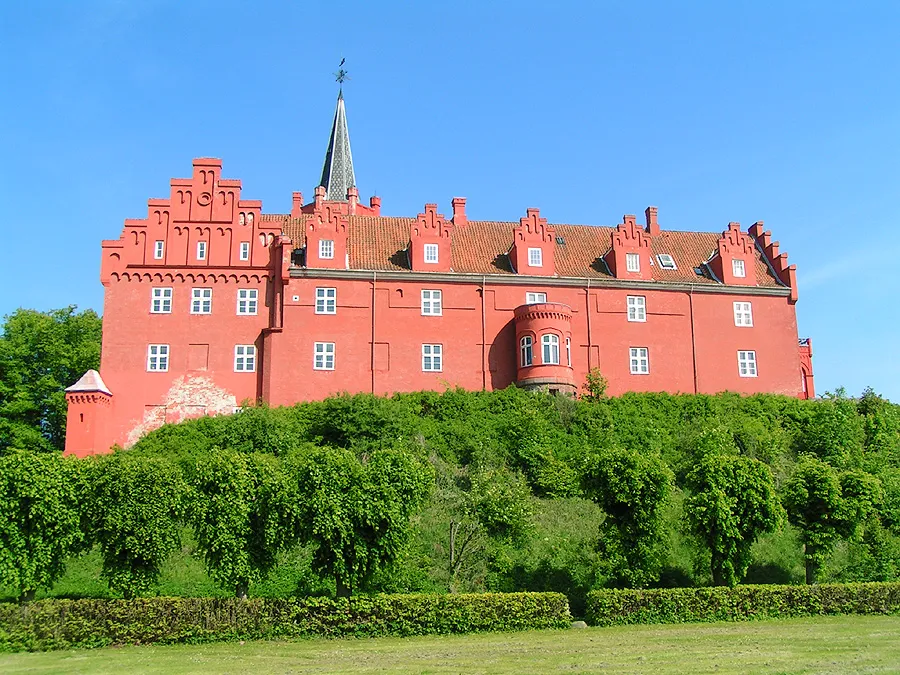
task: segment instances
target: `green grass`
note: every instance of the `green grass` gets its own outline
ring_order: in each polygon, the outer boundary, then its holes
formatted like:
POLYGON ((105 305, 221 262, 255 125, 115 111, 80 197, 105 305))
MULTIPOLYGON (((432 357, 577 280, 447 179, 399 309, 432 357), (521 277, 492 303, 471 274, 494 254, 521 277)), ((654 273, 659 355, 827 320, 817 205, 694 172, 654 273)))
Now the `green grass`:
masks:
POLYGON ((253 642, 195 646, 130 647, 29 654, 0 655, 0 669, 5 675, 59 673, 90 675, 133 673, 160 675, 176 673, 221 674, 251 673, 258 675, 313 673, 329 674, 390 673, 403 674, 484 673, 511 674, 648 673, 663 675, 711 673, 722 675, 743 673, 800 674, 900 673, 900 617, 845 616, 756 622, 624 627, 440 637, 253 642))

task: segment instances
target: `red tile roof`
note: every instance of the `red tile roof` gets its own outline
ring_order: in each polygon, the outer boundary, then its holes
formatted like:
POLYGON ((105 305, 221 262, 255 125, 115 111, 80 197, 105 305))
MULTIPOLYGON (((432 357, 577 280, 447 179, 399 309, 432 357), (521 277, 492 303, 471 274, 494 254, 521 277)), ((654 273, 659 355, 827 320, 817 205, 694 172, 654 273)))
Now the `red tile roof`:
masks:
MULTIPOLYGON (((409 269, 407 253, 410 226, 415 222, 414 218, 362 216, 349 216, 349 237, 348 244, 350 269, 386 271, 401 271, 409 269)), ((513 241, 513 230, 519 222, 479 221, 470 220, 464 227, 455 227, 452 232, 452 271, 462 273, 489 274, 513 274, 507 255, 513 241)), ((716 251, 721 232, 691 232, 664 230, 650 241, 654 256, 667 253, 673 256, 677 270, 664 270, 654 258, 653 279, 664 282, 717 284, 703 265, 716 251), (694 272, 696 267, 702 267, 703 276, 694 272)), ((613 227, 581 225, 552 225, 557 237, 562 237, 565 243, 556 243, 556 274, 561 277, 612 278, 602 258, 610 250, 613 227)), ((305 246, 305 223, 309 215, 295 218, 285 215, 263 214, 262 221, 283 221, 282 230, 297 249, 305 246)), ((756 250, 755 274, 758 286, 776 287, 782 285, 756 250)))

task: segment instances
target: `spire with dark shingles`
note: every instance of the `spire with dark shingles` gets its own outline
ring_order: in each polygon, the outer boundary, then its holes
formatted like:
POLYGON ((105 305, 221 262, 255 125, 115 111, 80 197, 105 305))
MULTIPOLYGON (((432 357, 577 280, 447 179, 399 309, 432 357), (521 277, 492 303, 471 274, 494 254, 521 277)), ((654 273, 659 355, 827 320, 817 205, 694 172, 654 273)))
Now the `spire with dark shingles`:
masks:
POLYGON ((348 188, 356 187, 344 101, 341 90, 338 97, 330 139, 326 154, 320 185, 326 188, 325 200, 338 201, 346 201, 348 188))

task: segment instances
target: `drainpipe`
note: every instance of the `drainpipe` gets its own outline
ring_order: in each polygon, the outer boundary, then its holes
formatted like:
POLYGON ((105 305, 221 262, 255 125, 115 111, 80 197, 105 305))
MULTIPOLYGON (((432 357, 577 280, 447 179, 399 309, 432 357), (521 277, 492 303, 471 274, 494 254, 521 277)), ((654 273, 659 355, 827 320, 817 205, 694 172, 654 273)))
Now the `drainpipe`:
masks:
POLYGON ((587 281, 587 286, 585 290, 586 306, 587 330, 587 350, 588 352, 587 359, 588 373, 592 368, 592 347, 591 324, 591 316, 589 294, 591 281, 589 277, 587 281))
POLYGON ((376 335, 375 331, 376 327, 375 321, 376 295, 376 291, 377 271, 373 271, 372 284, 372 297, 371 320, 371 333, 370 356, 371 386, 371 392, 375 394, 375 339, 376 335))
POLYGON ((690 284, 689 300, 690 314, 691 337, 692 353, 693 380, 694 390, 694 394, 698 394, 698 378, 696 352, 695 335, 695 329, 692 296, 693 298, 693 284, 690 284))
POLYGON ((483 391, 486 390, 486 381, 487 377, 486 364, 486 304, 485 293, 486 277, 483 275, 481 285, 482 332, 482 387, 483 391))

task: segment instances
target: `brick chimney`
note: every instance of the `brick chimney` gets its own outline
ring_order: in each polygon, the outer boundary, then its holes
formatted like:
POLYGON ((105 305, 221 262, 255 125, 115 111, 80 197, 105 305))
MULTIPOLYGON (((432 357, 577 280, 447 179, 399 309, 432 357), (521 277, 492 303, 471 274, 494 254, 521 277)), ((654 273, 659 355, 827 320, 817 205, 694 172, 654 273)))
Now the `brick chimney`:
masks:
POLYGON ((303 203, 303 197, 301 192, 292 192, 292 200, 291 217, 296 218, 300 216, 303 203))
POLYGON ((646 231, 651 236, 655 236, 660 234, 660 227, 658 221, 658 208, 654 206, 648 206, 645 211, 646 221, 646 231))
POLYGON ((465 212, 466 198, 460 197, 455 197, 452 200, 453 218, 452 216, 453 224, 460 227, 464 227, 467 223, 467 217, 465 212))

